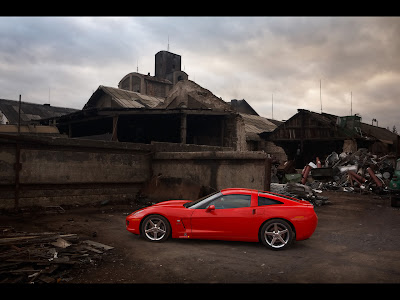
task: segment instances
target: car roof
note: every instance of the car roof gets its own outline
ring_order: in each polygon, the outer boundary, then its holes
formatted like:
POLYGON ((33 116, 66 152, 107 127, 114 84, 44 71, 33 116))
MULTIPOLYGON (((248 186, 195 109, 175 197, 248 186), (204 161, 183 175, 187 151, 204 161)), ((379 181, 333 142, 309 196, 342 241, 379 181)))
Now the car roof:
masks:
POLYGON ((222 193, 227 192, 242 192, 246 193, 251 192, 249 193, 253 192, 257 192, 259 191, 255 189, 243 188, 225 188, 227 189, 222 189, 221 191, 222 193))
POLYGON ((282 198, 293 201, 300 202, 300 200, 290 196, 286 195, 279 194, 269 191, 263 191, 254 189, 246 188, 228 188, 220 190, 222 193, 227 192, 231 192, 248 193, 257 192, 255 193, 269 195, 282 198))

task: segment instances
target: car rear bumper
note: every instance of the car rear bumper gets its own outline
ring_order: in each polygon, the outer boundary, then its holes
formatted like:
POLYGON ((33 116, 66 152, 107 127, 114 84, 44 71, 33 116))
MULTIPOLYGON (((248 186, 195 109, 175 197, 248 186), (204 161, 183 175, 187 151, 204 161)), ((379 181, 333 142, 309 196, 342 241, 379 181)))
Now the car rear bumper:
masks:
POLYGON ((316 214, 315 213, 308 216, 306 216, 302 218, 298 218, 297 220, 293 222, 296 229, 296 240, 301 241, 299 240, 304 240, 310 238, 315 231, 318 223, 318 219, 316 214))

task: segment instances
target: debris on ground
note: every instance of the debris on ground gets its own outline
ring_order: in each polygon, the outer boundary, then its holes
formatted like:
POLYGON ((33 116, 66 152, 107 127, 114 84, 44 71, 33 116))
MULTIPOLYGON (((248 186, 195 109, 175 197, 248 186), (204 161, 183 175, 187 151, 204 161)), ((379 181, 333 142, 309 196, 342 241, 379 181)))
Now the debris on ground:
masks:
POLYGON ((78 234, 71 234, 48 232, 35 233, 21 232, 16 232, 13 227, 7 226, 0 226, 0 283, 55 283, 66 282, 70 280, 68 273, 73 268, 96 264, 102 257, 105 252, 113 249, 113 247, 89 240, 80 241, 78 234))
POLYGON ((270 187, 272 192, 308 201, 316 206, 326 205, 331 203, 327 197, 319 195, 322 191, 317 189, 312 189, 310 186, 298 183, 293 182, 289 182, 285 184, 271 183, 270 187))
POLYGON ((361 148, 353 153, 349 153, 343 152, 339 154, 334 152, 327 156, 323 164, 317 156, 315 162, 310 162, 305 166, 301 172, 293 172, 293 163, 287 163, 283 167, 279 168, 275 178, 279 178, 279 183, 275 182, 271 183, 271 191, 310 201, 315 205, 321 205, 331 203, 326 199, 318 195, 324 190, 334 190, 348 192, 373 193, 378 194, 387 193, 389 184, 394 172, 396 156, 388 154, 380 156, 372 154, 366 148, 361 148), (290 169, 293 173, 287 173, 290 169))
MULTIPOLYGON (((332 170, 331 175, 326 178, 322 182, 321 187, 325 189, 346 191, 347 192, 351 191, 373 193, 379 194, 388 192, 388 186, 394 172, 395 162, 395 155, 386 155, 380 156, 374 155, 369 152, 364 147, 355 152, 348 154, 344 152, 339 155, 334 152, 328 156, 325 162, 325 167, 332 170)), ((311 172, 313 179, 311 182, 316 179, 314 172, 318 173, 318 169, 312 169, 311 172)))

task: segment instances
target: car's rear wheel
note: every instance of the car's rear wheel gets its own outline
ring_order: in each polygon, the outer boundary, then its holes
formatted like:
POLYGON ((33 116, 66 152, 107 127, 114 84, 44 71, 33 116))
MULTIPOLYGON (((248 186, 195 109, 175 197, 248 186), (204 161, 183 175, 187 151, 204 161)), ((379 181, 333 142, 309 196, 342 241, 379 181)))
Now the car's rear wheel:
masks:
POLYGON ((167 219, 164 217, 160 215, 151 215, 146 217, 143 221, 141 228, 142 235, 149 241, 156 242, 161 242, 166 240, 169 236, 171 229, 170 225, 167 219))
POLYGON ((288 248, 292 244, 295 235, 289 223, 283 220, 279 219, 273 219, 268 221, 261 227, 260 234, 260 238, 262 243, 269 248, 273 250, 282 250, 288 248))

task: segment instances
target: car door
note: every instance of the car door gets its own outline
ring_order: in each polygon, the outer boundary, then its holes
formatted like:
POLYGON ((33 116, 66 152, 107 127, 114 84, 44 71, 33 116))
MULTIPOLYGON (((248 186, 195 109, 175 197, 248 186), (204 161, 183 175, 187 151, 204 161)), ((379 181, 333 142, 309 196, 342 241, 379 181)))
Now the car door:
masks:
POLYGON ((191 234, 193 238, 232 240, 247 240, 254 213, 253 207, 251 207, 251 194, 231 194, 229 195, 222 195, 219 197, 210 201, 206 207, 195 209, 191 217, 191 234))

